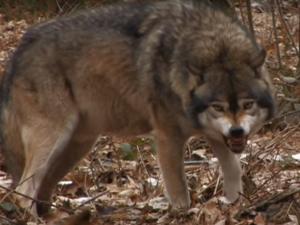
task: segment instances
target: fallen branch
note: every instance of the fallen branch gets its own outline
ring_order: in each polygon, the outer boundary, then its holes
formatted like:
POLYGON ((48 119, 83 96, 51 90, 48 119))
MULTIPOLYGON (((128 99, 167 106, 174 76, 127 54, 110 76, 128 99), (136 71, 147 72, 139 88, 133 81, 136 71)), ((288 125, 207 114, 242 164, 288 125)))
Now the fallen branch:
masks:
POLYGON ((12 193, 16 194, 31 200, 34 202, 46 204, 46 205, 55 207, 56 208, 60 209, 69 213, 73 213, 73 211, 63 207, 55 205, 51 203, 46 201, 42 201, 31 197, 23 194, 14 190, 1 185, 0 184, 0 188, 1 188, 12 193))

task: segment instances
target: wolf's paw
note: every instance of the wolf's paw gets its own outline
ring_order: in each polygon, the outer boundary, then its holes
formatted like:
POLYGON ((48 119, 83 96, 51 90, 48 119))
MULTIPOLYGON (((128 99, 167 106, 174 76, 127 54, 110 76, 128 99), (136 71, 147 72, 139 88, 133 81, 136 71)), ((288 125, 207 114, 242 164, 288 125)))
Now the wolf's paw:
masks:
POLYGON ((166 189, 164 189, 163 193, 164 195, 169 201, 172 207, 172 209, 176 210, 180 212, 183 212, 189 210, 191 205, 191 201, 189 195, 183 195, 185 194, 178 195, 178 193, 176 198, 173 197, 172 199, 171 197, 168 193, 166 189))
POLYGON ((242 189, 238 189, 240 190, 231 191, 227 191, 227 193, 225 190, 224 194, 226 198, 230 203, 234 203, 235 202, 239 199, 240 195, 239 193, 243 193, 242 189))
POLYGON ((184 212, 190 209, 190 207, 191 203, 190 198, 184 198, 186 197, 179 199, 178 200, 180 201, 176 201, 171 204, 172 206, 172 211, 184 212))

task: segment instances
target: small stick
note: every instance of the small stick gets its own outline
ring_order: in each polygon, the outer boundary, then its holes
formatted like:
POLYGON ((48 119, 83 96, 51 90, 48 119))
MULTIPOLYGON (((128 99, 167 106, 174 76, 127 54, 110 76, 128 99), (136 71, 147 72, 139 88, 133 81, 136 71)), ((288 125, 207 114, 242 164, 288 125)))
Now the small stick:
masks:
POLYGON ((103 192, 90 199, 85 202, 81 204, 72 211, 74 211, 78 210, 78 209, 92 201, 93 201, 103 195, 109 192, 109 190, 107 190, 103 192))

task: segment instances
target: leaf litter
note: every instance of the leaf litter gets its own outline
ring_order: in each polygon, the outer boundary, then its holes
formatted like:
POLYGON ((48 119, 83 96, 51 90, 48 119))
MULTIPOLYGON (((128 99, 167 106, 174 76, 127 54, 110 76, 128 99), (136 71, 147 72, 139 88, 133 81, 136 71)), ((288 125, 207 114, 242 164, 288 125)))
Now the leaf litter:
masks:
MULTIPOLYGON (((101 137, 90 154, 59 183, 53 196, 52 212, 42 218, 36 218, 13 202, 8 195, 13 192, 8 189, 11 181, 1 165, 0 178, 0 224, 21 224, 34 225, 38 224, 69 225, 132 224, 167 224, 250 225, 279 224, 290 225, 299 224, 300 218, 300 155, 299 151, 300 143, 300 123, 291 123, 284 118, 284 128, 270 130, 266 128, 252 138, 245 151, 240 157, 244 173, 243 180, 244 192, 237 201, 230 204, 222 194, 222 175, 216 158, 203 138, 191 138, 186 149, 185 167, 190 189, 192 204, 191 209, 186 212, 180 212, 172 211, 164 194, 162 180, 156 160, 156 150, 151 139, 138 137, 129 139, 119 139, 112 137, 101 137)), ((276 68, 278 64, 275 55, 275 44, 272 34, 271 15, 267 6, 256 3, 252 4, 256 36, 262 40, 269 54, 268 64, 271 69, 276 68)), ((0 14, 0 76, 6 62, 28 25, 25 20, 6 22, 0 14)), ((282 60, 288 71, 296 72, 296 52, 292 47, 286 48, 287 36, 278 22, 279 40, 280 51, 284 52, 282 60)), ((279 91, 277 95, 288 99, 291 95, 284 90, 284 84, 293 85, 298 80, 280 72, 274 75, 274 82, 279 91)), ((299 18, 292 13, 287 12, 284 18, 289 24, 293 35, 299 33, 296 28, 299 18)), ((245 8, 237 7, 236 12, 242 12, 245 8)))

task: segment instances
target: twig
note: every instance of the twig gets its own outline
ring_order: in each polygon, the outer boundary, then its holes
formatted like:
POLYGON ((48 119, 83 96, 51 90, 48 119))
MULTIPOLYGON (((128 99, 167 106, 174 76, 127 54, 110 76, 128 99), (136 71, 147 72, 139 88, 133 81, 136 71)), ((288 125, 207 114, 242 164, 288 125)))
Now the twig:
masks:
POLYGON ((48 206, 52 206, 59 209, 63 210, 69 213, 70 213, 74 212, 70 210, 60 206, 58 206, 46 201, 42 201, 31 197, 23 194, 14 190, 11 189, 4 186, 0 185, 0 189, 1 188, 5 190, 16 194, 31 200, 38 203, 42 203, 48 205, 48 206))
MULTIPOLYGON (((2 203, 4 199, 6 199, 9 195, 10 200, 14 198, 10 197, 10 196, 13 192, 13 190, 10 191, 6 191, 8 192, 4 195, 0 201, 0 205, 2 203)), ((32 178, 34 175, 32 175, 30 176, 18 184, 15 188, 21 185, 25 182, 32 178)), ((23 213, 18 209, 20 208, 16 207, 14 207, 16 208, 16 213, 21 217, 25 216, 21 214, 23 213)))
POLYGON ((280 55, 279 44, 277 30, 276 26, 275 9, 275 5, 274 0, 271 0, 271 6, 272 20, 274 32, 275 41, 276 51, 279 67, 280 70, 282 67, 281 57, 280 55))
POLYGON ((184 165, 196 165, 207 164, 211 162, 208 160, 196 160, 198 161, 194 160, 192 161, 184 161, 184 165))
POLYGON ((286 198, 299 192, 300 192, 300 188, 296 188, 287 193, 286 192, 282 193, 279 194, 272 197, 268 200, 271 204, 275 204, 279 202, 284 200, 286 198))
POLYGON ((295 42, 292 36, 291 32, 284 19, 283 20, 283 15, 281 7, 282 7, 279 2, 280 1, 276 0, 278 6, 278 10, 280 15, 279 17, 281 22, 284 26, 287 33, 291 41, 299 60, 299 50, 298 50, 295 42))
POLYGON ((287 97, 282 98, 285 99, 283 100, 289 102, 294 103, 298 103, 300 100, 300 99, 295 99, 287 97))
POLYGON ((238 192, 240 196, 242 196, 244 198, 251 204, 252 201, 251 201, 250 197, 245 195, 245 193, 238 192))
POLYGON ((288 209, 287 209, 285 214, 284 217, 287 217, 294 203, 295 202, 291 202, 289 205, 288 209))
POLYGON ((121 177, 123 170, 121 160, 118 154, 114 144, 112 141, 109 145, 111 146, 116 156, 119 169, 118 167, 118 169, 120 180, 121 178, 121 177))
POLYGON ((281 169, 277 171, 269 178, 264 181, 263 184, 262 184, 258 187, 256 188, 252 194, 253 195, 256 193, 264 186, 277 175, 284 170, 282 169, 284 168, 281 169))
POLYGON ((249 27, 252 34, 255 35, 253 23, 252 13, 251 8, 251 4, 250 0, 246 0, 246 2, 247 14, 249 27))
POLYGON ((218 187, 220 180, 220 176, 218 176, 217 179, 215 189, 213 195, 215 195, 217 193, 218 187))
POLYGON ((190 161, 192 154, 191 148, 189 143, 187 144, 188 152, 188 157, 190 161))
POLYGON ((109 192, 109 190, 107 190, 97 195, 92 198, 81 204, 77 207, 74 209, 72 210, 74 211, 78 210, 78 209, 92 201, 93 201, 103 195, 109 192))
POLYGON ((278 81, 274 81, 271 83, 278 85, 285 86, 290 88, 294 88, 296 86, 294 85, 288 84, 284 82, 278 81))
POLYGON ((279 202, 284 200, 284 199, 297 193, 300 192, 300 188, 295 189, 287 193, 281 193, 277 195, 273 196, 270 198, 264 201, 258 203, 249 207, 245 210, 244 211, 239 213, 240 215, 246 212, 256 211, 264 206, 268 206, 272 204, 275 204, 279 202))
POLYGON ((0 214, 0 219, 2 219, 9 222, 9 223, 19 225, 19 223, 12 220, 8 218, 1 215, 0 214))
MULTIPOLYGON (((258 157, 262 152, 265 153, 267 153, 262 157, 260 157, 258 161, 249 166, 246 171, 245 174, 247 174, 251 171, 268 156, 271 152, 272 151, 281 144, 296 131, 296 129, 292 129, 283 135, 279 137, 279 135, 278 135, 274 138, 266 143, 264 147, 261 148, 261 149, 257 154, 253 155, 253 157, 258 158, 258 157), (277 140, 280 138, 280 141, 277 140)), ((300 124, 296 127, 297 128, 300 124)), ((286 128, 284 131, 287 130, 286 128)), ((281 133, 283 133, 282 131, 281 133)))
MULTIPOLYGON (((297 24, 299 24, 298 31, 298 37, 299 47, 298 45, 299 50, 298 61, 298 73, 300 69, 300 23, 297 24)), ((298 11, 299 15, 298 13, 298 18, 300 18, 300 8, 298 11)), ((300 0, 298 0, 298 9, 300 6, 300 0)))
MULTIPOLYGON (((102 171, 106 172, 106 170, 101 160, 97 155, 97 153, 98 151, 103 149, 103 145, 104 147, 106 143, 105 141, 105 144, 101 142, 102 137, 99 137, 95 145, 93 150, 90 155, 92 155, 91 162, 89 166, 92 174, 93 180, 96 186, 98 189, 100 188, 98 182, 95 182, 97 179, 97 175, 95 174, 94 165, 93 161, 96 160, 99 164, 102 171)), ((95 170, 96 169, 99 171, 98 167, 95 166, 95 170)))
POLYGON ((241 0, 239 0, 239 4, 240 8, 239 6, 240 9, 241 17, 244 25, 246 25, 244 14, 242 8, 242 4, 241 0))
POLYGON ((149 177, 151 177, 147 169, 146 170, 146 166, 144 162, 144 161, 140 152, 139 146, 137 144, 136 146, 138 153, 138 154, 140 158, 141 163, 149 179, 149 177))
POLYGON ((205 188, 201 191, 200 191, 198 195, 200 196, 202 194, 207 191, 207 189, 211 188, 211 187, 217 183, 217 181, 216 180, 212 180, 214 181, 210 181, 212 182, 210 183, 205 187, 207 188, 205 188))
MULTIPOLYGON (((184 165, 186 166, 199 165, 204 164, 208 164, 212 162, 208 160, 197 160, 199 161, 193 160, 195 161, 184 161, 184 165)), ((159 169, 159 166, 154 166, 155 169, 159 169)))
MULTIPOLYGON (((6 193, 6 194, 0 201, 0 205, 4 199, 12 193, 13 193, 13 190, 9 191, 11 192, 6 193)), ((33 177, 33 175, 30 176, 17 185, 17 187, 24 183, 25 182, 33 177)))

